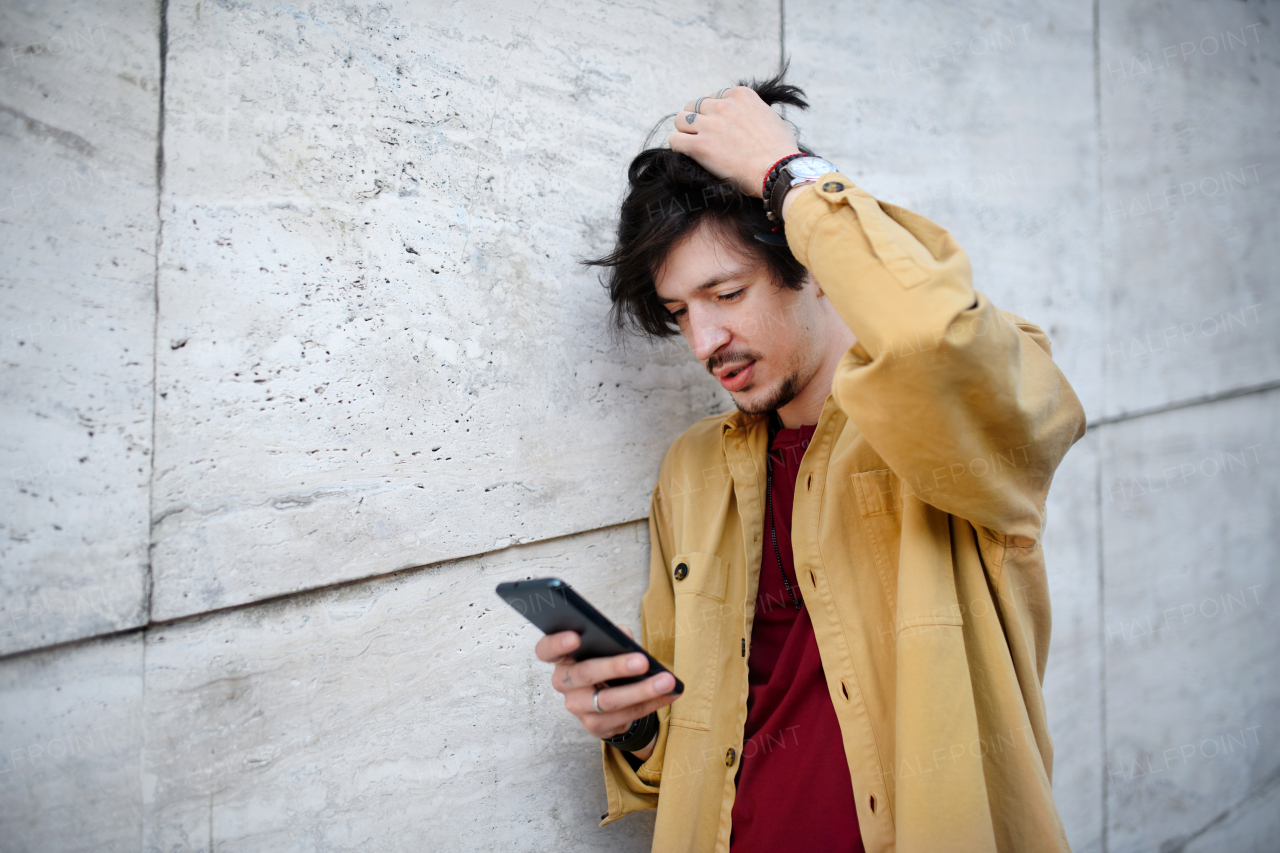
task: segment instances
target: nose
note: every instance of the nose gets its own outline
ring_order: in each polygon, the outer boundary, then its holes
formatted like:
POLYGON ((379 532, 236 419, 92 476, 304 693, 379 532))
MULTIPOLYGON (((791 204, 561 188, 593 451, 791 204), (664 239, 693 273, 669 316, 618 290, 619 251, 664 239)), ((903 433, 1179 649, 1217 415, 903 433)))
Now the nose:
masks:
POLYGON ((687 309, 687 318, 684 335, 689 344, 694 355, 701 362, 705 363, 708 358, 728 343, 732 336, 714 311, 700 310, 701 306, 690 305, 687 309))

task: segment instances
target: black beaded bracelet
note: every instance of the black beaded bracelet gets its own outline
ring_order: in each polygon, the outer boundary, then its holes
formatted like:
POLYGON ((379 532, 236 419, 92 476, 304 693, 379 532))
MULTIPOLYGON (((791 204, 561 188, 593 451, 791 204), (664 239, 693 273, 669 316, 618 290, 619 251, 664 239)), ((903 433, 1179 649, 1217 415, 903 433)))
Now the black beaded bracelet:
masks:
POLYGON ((788 163, 801 157, 810 156, 803 153, 797 153, 780 159, 773 166, 766 175, 763 185, 762 194, 764 206, 769 220, 774 222, 775 216, 772 211, 771 195, 778 176, 779 170, 788 163))
POLYGON ((626 732, 603 740, 621 751, 632 752, 642 749, 655 737, 659 730, 658 714, 652 711, 650 714, 633 722, 626 732))

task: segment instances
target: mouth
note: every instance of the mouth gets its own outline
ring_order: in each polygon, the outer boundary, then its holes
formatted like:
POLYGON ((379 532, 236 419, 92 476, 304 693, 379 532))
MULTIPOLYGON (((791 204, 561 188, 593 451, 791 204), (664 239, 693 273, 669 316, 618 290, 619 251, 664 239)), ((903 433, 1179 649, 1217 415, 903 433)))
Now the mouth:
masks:
POLYGON ((715 375, 725 389, 731 392, 741 390, 749 384, 753 376, 755 361, 749 361, 743 364, 726 366, 719 368, 715 371, 715 375))

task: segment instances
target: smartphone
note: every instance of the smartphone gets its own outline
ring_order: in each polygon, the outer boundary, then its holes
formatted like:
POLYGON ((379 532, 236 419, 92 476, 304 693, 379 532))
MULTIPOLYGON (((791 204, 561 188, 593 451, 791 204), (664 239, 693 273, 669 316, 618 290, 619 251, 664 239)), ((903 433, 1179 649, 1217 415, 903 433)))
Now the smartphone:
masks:
MULTIPOLYGON (((571 586, 557 578, 541 578, 498 584, 496 593, 547 635, 571 629, 581 635, 581 644, 572 654, 575 659, 584 660, 635 652, 643 653, 649 661, 649 670, 643 674, 609 680, 605 684, 615 686, 636 682, 668 670, 578 594, 571 586)), ((667 695, 681 695, 684 689, 682 682, 675 677, 675 687, 667 695)))

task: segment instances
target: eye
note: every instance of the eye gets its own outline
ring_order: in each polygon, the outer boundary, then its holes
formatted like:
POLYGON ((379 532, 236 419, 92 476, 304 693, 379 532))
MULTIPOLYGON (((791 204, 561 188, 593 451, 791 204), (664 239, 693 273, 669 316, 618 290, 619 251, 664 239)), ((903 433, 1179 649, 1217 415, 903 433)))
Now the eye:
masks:
POLYGON ((745 293, 745 288, 742 288, 728 293, 721 294, 717 297, 721 301, 733 301, 745 293))
POLYGON ((686 308, 682 308, 674 310, 669 310, 669 314, 673 319, 677 319, 683 316, 686 312, 686 308))

